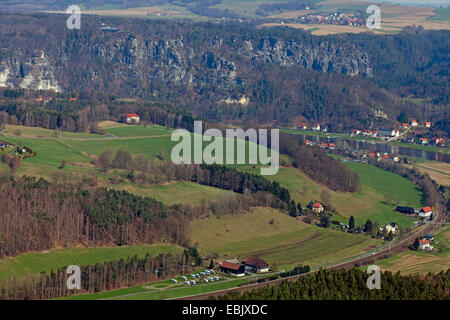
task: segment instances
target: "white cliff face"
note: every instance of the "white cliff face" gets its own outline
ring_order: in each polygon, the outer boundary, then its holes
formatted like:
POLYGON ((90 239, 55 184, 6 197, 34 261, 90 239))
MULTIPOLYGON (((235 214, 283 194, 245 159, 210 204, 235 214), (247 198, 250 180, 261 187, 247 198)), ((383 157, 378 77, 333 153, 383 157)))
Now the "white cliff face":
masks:
POLYGON ((7 83, 10 72, 9 68, 5 67, 4 68, 2 71, 0 68, 0 87, 8 87, 8 85, 7 83))
POLYGON ((57 81, 54 76, 54 67, 50 65, 48 61, 45 57, 43 51, 38 57, 34 57, 30 59, 26 59, 22 65, 23 79, 18 87, 23 88, 37 90, 53 90, 57 92, 62 91, 57 81))
POLYGON ((62 91, 61 87, 55 77, 55 69, 45 57, 44 52, 40 51, 31 58, 11 57, 0 62, 0 87, 19 88, 38 90, 53 90, 57 92, 62 91))

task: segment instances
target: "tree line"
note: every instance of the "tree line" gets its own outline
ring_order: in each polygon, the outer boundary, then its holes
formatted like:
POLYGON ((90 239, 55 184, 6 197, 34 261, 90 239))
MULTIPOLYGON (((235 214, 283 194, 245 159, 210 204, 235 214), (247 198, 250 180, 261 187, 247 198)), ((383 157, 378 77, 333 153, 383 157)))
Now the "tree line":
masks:
POLYGON ((348 192, 354 192, 358 191, 360 187, 360 183, 358 174, 352 171, 343 164, 327 155, 325 151, 312 147, 306 145, 303 141, 301 137, 297 137, 281 132, 280 135, 280 152, 287 154, 293 159, 293 165, 298 168, 313 180, 335 191, 348 192))
POLYGON ((263 288, 241 293, 230 293, 218 298, 221 300, 448 300, 450 297, 449 284, 450 286, 450 269, 435 274, 419 275, 412 275, 404 276, 399 273, 394 274, 387 271, 381 273, 381 290, 373 289, 368 289, 367 284, 368 274, 362 270, 354 268, 348 271, 341 269, 335 269, 321 270, 311 275, 304 276, 295 281, 284 281, 280 284, 269 286, 263 288))
POLYGON ((69 184, 59 185, 44 180, 31 177, 24 177, 18 178, 3 176, 0 180, 0 214, 0 257, 17 255, 25 252, 46 250, 59 246, 71 247, 81 244, 91 246, 135 244, 161 242, 166 241, 186 246, 188 241, 186 232, 187 218, 175 208, 170 208, 151 198, 137 196, 127 192, 100 188, 95 189, 81 188, 69 184))
POLYGON ((48 272, 42 272, 38 274, 32 274, 25 277, 14 277, 7 279, 0 280, 0 300, 13 299, 38 300, 59 298, 76 294, 90 294, 122 288, 128 287, 148 282, 158 281, 190 272, 196 264, 195 257, 190 250, 186 250, 181 254, 176 255, 168 254, 161 254, 157 256, 152 256, 148 253, 142 258, 136 256, 109 262, 98 263, 94 265, 84 266, 80 266, 81 276, 81 289, 69 289, 66 282, 71 274, 67 274, 67 267, 62 268, 48 272))

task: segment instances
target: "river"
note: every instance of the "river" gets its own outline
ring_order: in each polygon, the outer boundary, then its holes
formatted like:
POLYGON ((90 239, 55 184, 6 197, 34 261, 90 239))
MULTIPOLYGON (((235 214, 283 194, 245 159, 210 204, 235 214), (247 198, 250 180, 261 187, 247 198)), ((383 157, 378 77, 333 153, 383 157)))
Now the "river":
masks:
POLYGON ((394 154, 400 156, 405 156, 418 158, 428 160, 450 163, 450 154, 425 150, 421 150, 411 147, 392 145, 394 144, 385 143, 373 140, 355 140, 345 139, 337 137, 312 136, 308 135, 305 137, 316 144, 322 142, 334 142, 337 148, 346 149, 351 149, 373 151, 383 153, 394 154))

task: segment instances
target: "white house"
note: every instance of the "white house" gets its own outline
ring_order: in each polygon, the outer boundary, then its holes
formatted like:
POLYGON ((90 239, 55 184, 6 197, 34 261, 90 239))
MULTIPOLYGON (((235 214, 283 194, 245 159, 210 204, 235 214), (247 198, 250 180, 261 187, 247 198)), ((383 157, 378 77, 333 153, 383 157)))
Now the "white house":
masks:
POLYGON ((126 114, 126 122, 129 124, 139 124, 140 119, 139 115, 135 114, 126 114))
POLYGON ((419 250, 426 251, 432 251, 433 249, 433 247, 428 240, 422 239, 423 240, 419 240, 419 250))
POLYGON ((398 225, 394 222, 393 222, 389 224, 384 227, 386 231, 386 233, 392 232, 394 234, 398 233, 398 225))
POLYGON ((320 124, 314 124, 314 127, 313 125, 312 130, 316 131, 320 131, 321 129, 320 124))
POLYGON ((427 207, 422 208, 419 213, 419 217, 425 218, 430 217, 433 212, 433 209, 431 207, 427 206, 427 207))

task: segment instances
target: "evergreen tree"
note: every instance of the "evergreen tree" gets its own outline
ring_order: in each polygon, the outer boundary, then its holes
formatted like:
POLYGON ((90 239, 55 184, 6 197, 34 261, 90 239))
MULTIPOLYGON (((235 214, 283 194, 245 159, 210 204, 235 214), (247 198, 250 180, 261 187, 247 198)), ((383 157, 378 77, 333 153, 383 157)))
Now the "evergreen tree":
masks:
POLYGON ((368 233, 372 233, 373 228, 373 224, 371 220, 369 219, 367 219, 367 220, 364 227, 364 232, 368 233))
POLYGON ((292 200, 290 203, 289 211, 289 215, 293 217, 297 217, 298 216, 297 209, 297 208, 294 201, 292 200))
POLYGON ((355 225, 355 221, 353 216, 351 216, 349 220, 349 229, 352 230, 354 229, 355 225))

